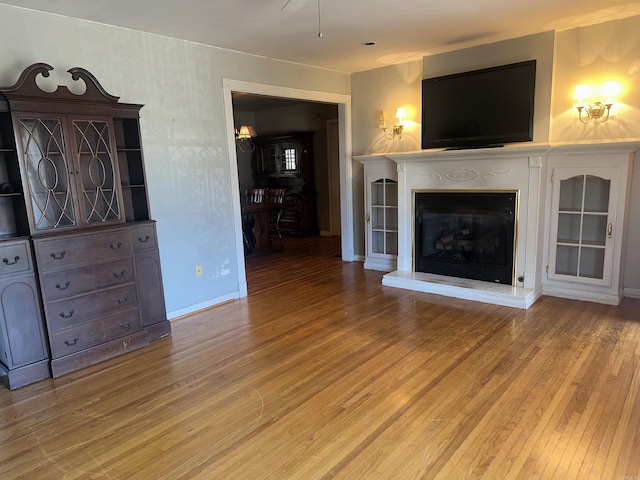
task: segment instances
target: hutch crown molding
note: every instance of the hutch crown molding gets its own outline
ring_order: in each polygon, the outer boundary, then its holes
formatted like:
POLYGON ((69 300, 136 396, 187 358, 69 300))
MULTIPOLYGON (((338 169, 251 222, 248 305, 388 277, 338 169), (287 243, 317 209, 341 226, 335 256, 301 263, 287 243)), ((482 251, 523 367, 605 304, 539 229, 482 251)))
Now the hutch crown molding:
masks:
POLYGON ((142 105, 121 103, 118 97, 108 94, 94 76, 83 68, 68 69, 73 81, 83 80, 85 87, 84 94, 75 94, 63 85, 51 93, 43 91, 36 82, 38 75, 48 77, 52 67, 38 62, 24 70, 15 85, 0 89, 0 372, 0 379, 8 388, 15 388, 51 376, 55 377, 141 347, 172 332, 166 316, 155 224, 150 217, 139 125, 139 112, 142 105))

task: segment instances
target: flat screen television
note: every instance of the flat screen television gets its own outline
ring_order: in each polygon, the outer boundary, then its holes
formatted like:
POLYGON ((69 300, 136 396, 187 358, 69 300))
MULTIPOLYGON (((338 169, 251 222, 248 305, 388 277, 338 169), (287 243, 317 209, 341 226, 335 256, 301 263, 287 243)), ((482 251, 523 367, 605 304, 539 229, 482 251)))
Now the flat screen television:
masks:
POLYGON ((475 148, 501 146, 508 143, 533 141, 533 126, 536 60, 517 63, 422 80, 422 148, 475 148))

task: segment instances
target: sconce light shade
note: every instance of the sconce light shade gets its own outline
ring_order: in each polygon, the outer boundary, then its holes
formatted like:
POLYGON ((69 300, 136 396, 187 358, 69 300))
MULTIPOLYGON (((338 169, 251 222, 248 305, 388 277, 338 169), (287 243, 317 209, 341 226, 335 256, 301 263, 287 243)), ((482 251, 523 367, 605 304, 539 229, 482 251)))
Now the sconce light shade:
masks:
POLYGON ((580 85, 576 85, 574 92, 573 98, 577 100, 579 104, 583 104, 584 99, 589 97, 589 90, 587 85, 585 84, 578 84, 580 85))
POLYGON ((618 83, 614 81, 606 81, 602 87, 601 92, 602 100, 596 101, 590 104, 591 90, 586 84, 576 85, 574 92, 574 99, 578 100, 578 104, 575 106, 578 111, 578 117, 579 121, 585 124, 590 123, 593 119, 597 119, 601 123, 605 123, 609 118, 611 108, 613 104, 613 97, 619 95, 621 89, 618 83))
POLYGON ((258 136, 255 130, 252 126, 242 126, 236 130, 236 143, 239 149, 243 152, 251 152, 255 150, 255 145, 251 139, 258 136))
POLYGON ((608 101, 612 101, 613 97, 615 97, 619 95, 621 91, 620 85, 615 81, 608 81, 604 83, 601 92, 602 96, 607 98, 608 101))
POLYGON ((383 134, 387 140, 393 140, 397 135, 400 139, 402 137, 403 129, 403 119, 407 116, 404 108, 401 107, 397 109, 396 114, 397 123, 396 123, 391 127, 387 127, 387 123, 388 117, 387 111, 383 110, 379 111, 378 118, 378 126, 383 132, 383 134))

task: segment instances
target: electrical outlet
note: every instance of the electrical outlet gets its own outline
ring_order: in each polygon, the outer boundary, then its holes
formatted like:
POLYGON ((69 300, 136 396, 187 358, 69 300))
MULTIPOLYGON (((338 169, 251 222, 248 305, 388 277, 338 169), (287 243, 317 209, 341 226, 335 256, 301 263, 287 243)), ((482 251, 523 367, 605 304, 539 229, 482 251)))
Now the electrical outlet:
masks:
POLYGON ((196 277, 200 277, 203 275, 202 266, 203 265, 196 265, 195 268, 195 275, 196 277))

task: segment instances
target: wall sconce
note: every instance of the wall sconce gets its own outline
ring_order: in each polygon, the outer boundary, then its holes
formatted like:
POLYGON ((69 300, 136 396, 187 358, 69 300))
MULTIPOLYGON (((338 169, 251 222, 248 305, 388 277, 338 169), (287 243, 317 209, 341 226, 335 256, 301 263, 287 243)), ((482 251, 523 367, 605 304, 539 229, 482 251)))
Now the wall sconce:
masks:
POLYGON ((614 81, 606 81, 602 87, 601 92, 602 100, 591 103, 587 100, 590 96, 590 90, 588 86, 584 84, 577 85, 574 92, 574 99, 578 100, 576 107, 578 111, 578 118, 583 124, 587 124, 595 119, 604 124, 608 119, 610 114, 610 110, 613 104, 612 98, 618 95, 621 89, 618 83, 614 81))
POLYGON ((255 149, 255 145, 251 139, 258 136, 255 130, 252 126, 241 126, 239 130, 237 128, 235 131, 236 144, 239 149, 244 153, 249 152, 253 152, 255 149))
POLYGON ((397 122, 392 126, 387 126, 388 116, 387 112, 383 110, 379 112, 378 120, 379 120, 378 126, 383 132, 383 134, 387 140, 393 140, 393 138, 397 136, 402 139, 403 127, 403 120, 406 116, 405 108, 399 107, 396 112, 396 116, 397 122))

